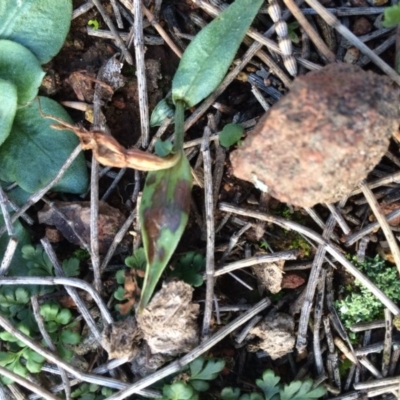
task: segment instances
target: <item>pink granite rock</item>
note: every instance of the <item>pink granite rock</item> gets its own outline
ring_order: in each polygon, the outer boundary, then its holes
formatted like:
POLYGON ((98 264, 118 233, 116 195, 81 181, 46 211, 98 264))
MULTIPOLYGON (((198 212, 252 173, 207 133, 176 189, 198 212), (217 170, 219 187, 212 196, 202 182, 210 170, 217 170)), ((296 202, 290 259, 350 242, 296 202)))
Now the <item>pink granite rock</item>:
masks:
POLYGON ((321 70, 296 78, 289 93, 263 115, 253 131, 248 135, 243 146, 231 154, 231 160, 235 175, 239 178, 252 182, 260 189, 268 192, 281 201, 304 207, 310 207, 318 203, 331 203, 339 200, 350 193, 355 186, 360 183, 381 159, 388 147, 390 137, 398 129, 399 119, 398 94, 388 78, 361 69, 357 66, 340 63, 328 65, 321 70))

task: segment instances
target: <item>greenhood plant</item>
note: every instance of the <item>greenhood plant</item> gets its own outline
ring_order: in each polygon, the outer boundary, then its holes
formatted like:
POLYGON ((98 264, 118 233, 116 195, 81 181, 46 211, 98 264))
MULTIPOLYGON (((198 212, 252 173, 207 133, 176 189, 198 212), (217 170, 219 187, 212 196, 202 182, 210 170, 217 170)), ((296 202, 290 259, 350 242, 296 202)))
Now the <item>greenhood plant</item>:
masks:
MULTIPOLYGON (((9 182, 15 182, 26 192, 33 193, 48 183, 56 174, 79 142, 75 135, 68 131, 57 132, 50 126, 51 122, 41 115, 37 98, 40 84, 45 74, 41 65, 48 62, 60 49, 64 42, 69 29, 72 10, 72 0, 43 0, 39 2, 34 0, 2 0, 0 4, 0 170, 0 179, 9 182)), ((83 154, 71 166, 54 190, 80 194, 86 190, 88 178, 83 154)), ((67 121, 71 121, 67 113, 59 104, 48 98, 41 98, 41 105, 44 112, 67 121)))
POLYGON ((192 184, 190 166, 183 151, 184 119, 184 110, 198 104, 215 90, 222 81, 248 29, 262 4, 262 0, 235 0, 229 7, 196 35, 184 53, 172 83, 172 100, 175 106, 175 127, 173 152, 181 155, 176 165, 169 169, 149 173, 147 177, 143 192, 140 210, 140 216, 143 242, 147 261, 146 273, 138 311, 143 309, 148 303, 160 278, 179 242, 187 223, 190 203, 190 195, 192 184))

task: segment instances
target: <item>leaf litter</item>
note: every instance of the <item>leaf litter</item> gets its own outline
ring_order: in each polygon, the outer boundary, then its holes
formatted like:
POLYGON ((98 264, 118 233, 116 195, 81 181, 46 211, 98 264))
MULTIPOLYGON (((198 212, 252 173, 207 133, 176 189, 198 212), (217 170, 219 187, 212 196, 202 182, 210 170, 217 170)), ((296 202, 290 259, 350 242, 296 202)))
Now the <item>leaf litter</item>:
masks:
MULTIPOLYGON (((398 375, 397 335, 390 313, 381 311, 381 318, 374 327, 373 321, 358 321, 354 328, 364 340, 354 341, 354 335, 343 329, 333 299, 344 299, 349 288, 339 280, 339 285, 334 285, 333 266, 338 279, 344 279, 348 265, 342 258, 324 254, 324 248, 333 249, 341 248, 342 253, 354 254, 358 249, 343 246, 349 240, 359 244, 361 238, 368 238, 366 253, 375 256, 377 242, 382 243, 386 238, 379 229, 381 222, 374 224, 372 213, 359 188, 350 188, 349 199, 334 205, 319 204, 311 209, 296 206, 296 202, 286 204, 290 213, 300 210, 304 216, 293 221, 288 214, 278 216, 280 203, 274 196, 274 191, 267 193, 267 201, 259 205, 260 192, 252 186, 234 178, 230 161, 226 160, 224 176, 221 185, 214 188, 217 207, 213 208, 217 231, 216 261, 220 251, 224 252, 224 264, 248 258, 248 251, 260 251, 260 243, 251 241, 252 235, 239 232, 245 224, 258 222, 250 212, 256 210, 272 216, 263 234, 271 252, 290 248, 282 224, 303 234, 312 231, 323 232, 323 244, 314 241, 314 249, 309 256, 295 262, 278 262, 280 279, 294 270, 301 271, 308 276, 307 286, 279 291, 280 282, 272 289, 282 296, 274 301, 274 307, 280 310, 278 314, 270 313, 261 323, 250 330, 251 335, 260 334, 260 341, 254 348, 256 356, 248 355, 247 364, 240 361, 231 368, 235 371, 241 371, 249 365, 259 370, 268 366, 288 377, 287 383, 310 374, 313 378, 322 377, 330 393, 330 398, 354 398, 365 395, 394 396, 395 389, 380 378, 398 375), (333 347, 338 335, 347 341, 347 351, 359 357, 359 362, 338 376, 344 362, 338 360, 338 349, 346 354, 344 346, 333 347), (363 356, 363 346, 384 342, 383 355, 363 356), (353 376, 362 373, 361 383, 353 380, 353 376), (230 239, 236 235, 236 243, 230 248, 230 239), (228 214, 224 201, 233 205, 228 214), (283 352, 279 346, 284 344, 288 347, 283 352), (263 339, 272 343, 261 346, 263 339), (296 340, 297 354, 293 349, 296 340), (325 336, 326 344, 320 345, 325 336), (299 330, 293 328, 299 322, 299 330), (372 386, 375 380, 378 388, 372 386), (256 200, 250 201, 251 194, 256 200)), ((133 357, 132 368, 134 376, 145 376, 180 354, 196 349, 200 340, 198 319, 200 299, 205 298, 201 287, 192 301, 192 289, 181 281, 172 281, 164 285, 139 317, 139 324, 131 315, 124 321, 105 325, 102 344, 111 358, 133 357)), ((234 310, 244 305, 248 308, 254 304, 248 288, 256 289, 258 281, 257 272, 253 278, 240 270, 235 278, 223 276, 215 283, 215 299, 217 306, 212 321, 212 330, 217 334, 223 325, 228 323, 234 310)), ((123 168, 139 165, 131 163, 130 157, 151 163, 161 162, 150 155, 122 147, 113 137, 102 132, 72 127, 86 148, 92 148, 102 164, 123 168)), ((366 181, 384 206, 383 213, 393 212, 398 190, 398 144, 395 132, 384 158, 372 171, 366 181)), ((264 76, 263 84, 252 87, 254 93, 261 90, 270 106, 276 102, 276 93, 285 94, 277 76, 282 75, 282 70, 277 72, 274 62, 261 53, 262 60, 272 72, 265 75, 266 67, 249 67, 247 73, 251 82, 251 75, 264 76)), ((247 85, 247 95, 243 94, 243 85, 236 82, 227 91, 231 97, 221 97, 222 103, 241 110, 237 118, 257 118, 263 114, 261 106, 252 99, 247 85)), ((203 221, 208 217, 201 212, 203 195, 199 188, 194 188, 194 201, 200 216, 197 220, 191 215, 187 229, 178 251, 196 250, 205 251, 198 232, 205 232, 203 221)), ((211 154, 216 154, 218 145, 217 134, 233 118, 220 105, 215 104, 217 125, 209 121, 216 142, 211 154)), ((187 135, 185 146, 196 157, 195 139, 201 136, 205 121, 199 121, 187 135)), ((281 398, 302 398, 302 389, 306 393, 310 390, 307 383, 285 387, 281 392, 281 398)), ((131 279, 124 287, 131 300, 138 297, 131 279)), ((397 304, 391 306, 384 296, 379 298, 395 316, 398 312, 397 304)), ((395 120, 387 104, 380 106, 383 113, 387 113, 389 122, 395 120)), ((134 209, 120 202, 118 208, 126 214, 134 209)), ((110 232, 116 231, 125 224, 120 218, 110 232)), ((108 255, 108 261, 118 262, 120 255, 108 255)), ((214 16, 216 9, 199 2, 207 10, 214 16)), ((106 253, 113 245, 112 234, 105 248, 106 253)), ((184 3, 174 11, 178 13, 190 5, 184 3)), ((246 130, 244 139, 254 136, 254 131, 246 130)), ((105 277, 112 277, 107 269, 112 265, 104 265, 105 277)), ((302 178, 297 178, 307 192, 308 186, 302 178)), ((331 183, 328 188, 335 196, 338 192, 331 183)), ((261 181, 256 183, 262 188, 271 186, 261 181)), ((123 185, 119 185, 123 197, 128 198, 123 191, 123 185)), ((134 226, 134 241, 139 229, 134 226)), ((292 147, 281 139, 280 145, 292 147)), ((350 112, 342 103, 343 113, 350 112)), ((360 12, 364 12, 363 7, 353 7, 360 12)), ((67 216, 67 220, 74 222, 74 217, 67 216)), ((370 42, 377 46, 380 39, 370 42)), ((361 279, 361 286, 368 281, 361 279)), ((201 156, 196 163, 201 165, 201 156)), ((111 92, 105 102, 113 96, 111 92)), ((364 256, 359 250, 358 257, 364 256)))

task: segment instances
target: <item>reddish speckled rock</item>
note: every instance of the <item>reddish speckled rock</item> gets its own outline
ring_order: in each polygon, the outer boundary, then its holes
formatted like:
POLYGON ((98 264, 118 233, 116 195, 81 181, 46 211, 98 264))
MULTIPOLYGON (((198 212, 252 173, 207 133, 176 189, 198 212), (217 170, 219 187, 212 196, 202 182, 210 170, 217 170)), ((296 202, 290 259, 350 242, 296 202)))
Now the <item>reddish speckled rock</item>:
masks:
POLYGON ((310 207, 318 203, 333 203, 347 195, 377 164, 387 149, 390 137, 398 129, 399 116, 397 90, 392 87, 389 79, 371 72, 366 72, 356 66, 341 63, 328 65, 319 71, 313 71, 295 80, 289 93, 267 111, 239 149, 232 153, 231 160, 235 174, 238 178, 253 182, 260 189, 268 192, 281 201, 304 207, 310 207))

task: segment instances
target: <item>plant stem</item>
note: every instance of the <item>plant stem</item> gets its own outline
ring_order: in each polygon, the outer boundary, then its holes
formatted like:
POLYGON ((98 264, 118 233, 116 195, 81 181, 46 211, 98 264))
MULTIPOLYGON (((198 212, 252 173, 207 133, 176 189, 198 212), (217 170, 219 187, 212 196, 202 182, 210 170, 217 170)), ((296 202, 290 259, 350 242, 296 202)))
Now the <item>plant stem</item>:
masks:
POLYGON ((174 142, 174 146, 173 148, 174 152, 182 151, 183 147, 184 137, 184 102, 182 101, 177 101, 176 105, 175 114, 175 123, 174 142))

